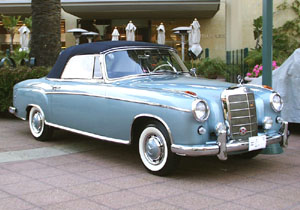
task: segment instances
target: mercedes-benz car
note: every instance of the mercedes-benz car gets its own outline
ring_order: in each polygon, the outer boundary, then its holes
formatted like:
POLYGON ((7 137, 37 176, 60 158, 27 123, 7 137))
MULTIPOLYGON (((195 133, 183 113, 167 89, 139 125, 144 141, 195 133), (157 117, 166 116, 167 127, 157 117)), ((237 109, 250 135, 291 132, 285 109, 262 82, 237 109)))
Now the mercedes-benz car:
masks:
POLYGON ((124 41, 111 41, 86 44, 70 47, 61 53, 56 63, 48 75, 44 78, 27 80, 14 85, 13 104, 9 110, 18 117, 29 122, 29 128, 34 138, 41 141, 48 140, 51 136, 54 128, 62 129, 106 141, 137 146, 141 161, 148 171, 157 175, 166 175, 175 168, 180 156, 204 156, 213 155, 224 161, 230 155, 235 155, 247 158, 252 158, 268 145, 278 143, 284 147, 288 142, 288 123, 283 120, 280 115, 284 103, 279 94, 267 87, 239 84, 234 84, 194 77, 181 60, 173 48, 166 46, 149 43, 124 41))

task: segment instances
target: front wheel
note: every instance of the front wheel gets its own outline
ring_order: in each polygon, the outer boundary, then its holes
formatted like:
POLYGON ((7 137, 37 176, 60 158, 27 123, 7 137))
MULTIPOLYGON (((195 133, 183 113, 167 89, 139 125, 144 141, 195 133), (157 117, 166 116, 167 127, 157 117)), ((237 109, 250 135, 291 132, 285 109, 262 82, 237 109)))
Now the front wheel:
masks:
POLYGON ((143 130, 140 135, 139 140, 139 153, 143 164, 150 173, 161 176, 169 174, 173 170, 174 170, 178 162, 179 157, 175 154, 171 152, 170 138, 165 128, 160 124, 156 122, 147 125, 143 130))
POLYGON ((52 135, 53 131, 53 128, 50 127, 45 124, 45 117, 43 112, 40 108, 36 107, 32 107, 29 113, 29 126, 31 133, 35 139, 39 140, 40 141, 45 141, 50 139, 52 135))

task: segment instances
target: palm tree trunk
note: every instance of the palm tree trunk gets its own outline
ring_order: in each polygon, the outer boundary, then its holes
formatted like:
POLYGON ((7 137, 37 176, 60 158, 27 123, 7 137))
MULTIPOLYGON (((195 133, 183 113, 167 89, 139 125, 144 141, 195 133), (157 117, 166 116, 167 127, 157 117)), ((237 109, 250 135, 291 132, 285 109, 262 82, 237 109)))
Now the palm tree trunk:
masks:
POLYGON ((61 48, 61 34, 60 30, 61 10, 61 4, 60 0, 31 0, 32 16, 32 25, 31 48, 31 57, 35 57, 36 61, 36 65, 41 66, 52 66, 55 62, 60 52, 61 48))
POLYGON ((11 30, 10 33, 10 53, 13 53, 13 46, 14 34, 15 36, 14 30, 11 30))

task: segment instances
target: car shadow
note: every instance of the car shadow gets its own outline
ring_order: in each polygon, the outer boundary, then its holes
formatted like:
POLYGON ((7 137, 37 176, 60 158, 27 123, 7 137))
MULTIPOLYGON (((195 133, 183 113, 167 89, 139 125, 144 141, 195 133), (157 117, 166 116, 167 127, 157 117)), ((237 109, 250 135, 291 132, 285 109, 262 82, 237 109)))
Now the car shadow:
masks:
MULTIPOLYGON (((203 178, 208 177, 218 179, 221 175, 223 180, 227 175, 232 177, 233 174, 244 177, 249 177, 257 173, 263 173, 267 170, 273 170, 272 158, 268 155, 259 155, 256 157, 249 160, 245 159, 231 158, 225 161, 219 160, 216 156, 196 157, 181 157, 177 168, 174 173, 168 176, 170 178, 184 178, 196 176, 199 178, 203 178)), ((85 147, 87 150, 78 150, 78 155, 84 155, 84 158, 95 163, 99 162, 99 164, 104 161, 109 162, 112 167, 117 165, 123 168, 130 168, 130 170, 136 170, 136 173, 140 173, 143 167, 136 147, 128 145, 124 145, 95 139, 61 130, 56 130, 52 142, 57 145, 74 145, 79 144, 79 147, 85 147)), ((145 169, 143 173, 147 173, 145 169)))

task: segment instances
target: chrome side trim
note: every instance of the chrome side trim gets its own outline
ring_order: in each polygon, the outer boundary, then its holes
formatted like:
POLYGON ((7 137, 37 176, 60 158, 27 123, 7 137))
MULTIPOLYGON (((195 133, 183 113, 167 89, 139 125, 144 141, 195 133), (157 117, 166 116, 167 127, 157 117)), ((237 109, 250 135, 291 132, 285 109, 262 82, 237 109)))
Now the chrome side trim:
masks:
POLYGON ((132 126, 135 120, 141 117, 148 117, 153 118, 161 122, 167 130, 168 133, 170 138, 171 144, 173 144, 173 139, 170 128, 169 127, 165 121, 161 118, 155 115, 149 114, 140 114, 136 116, 135 116, 131 126, 131 130, 132 130, 132 126))
POLYGON ((110 97, 102 95, 90 94, 86 93, 82 93, 66 92, 46 92, 46 94, 57 94, 74 95, 78 95, 87 96, 103 98, 108 99, 122 101, 128 102, 141 104, 153 106, 156 106, 164 108, 171 109, 188 113, 192 111, 185 109, 172 106, 164 105, 156 103, 147 102, 134 100, 125 99, 114 97, 110 97))
POLYGON ((74 129, 59 125, 47 122, 46 120, 45 123, 45 124, 49 126, 50 126, 64 130, 79 134, 90 137, 102 140, 118 143, 123 144, 130 144, 130 141, 128 140, 117 139, 103 136, 87 132, 82 131, 75 129, 74 129))
POLYGON ((62 82, 60 81, 67 82, 77 82, 92 83, 92 84, 103 83, 103 79, 94 78, 90 79, 75 79, 75 78, 73 79, 69 78, 71 79, 67 78, 69 79, 65 78, 46 78, 46 80, 53 81, 58 81, 62 82))
POLYGON ((26 121, 26 118, 23 118, 16 115, 16 117, 24 121, 26 121))

